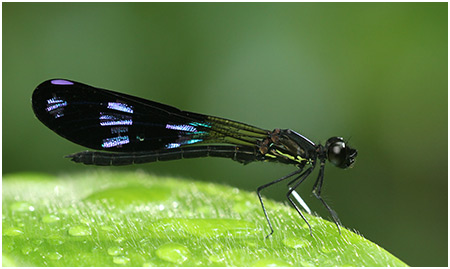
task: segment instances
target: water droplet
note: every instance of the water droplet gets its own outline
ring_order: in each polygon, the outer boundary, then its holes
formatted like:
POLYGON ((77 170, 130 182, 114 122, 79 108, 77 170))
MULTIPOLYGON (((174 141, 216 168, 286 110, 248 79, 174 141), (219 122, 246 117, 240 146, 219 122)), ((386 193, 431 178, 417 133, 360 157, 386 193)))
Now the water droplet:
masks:
POLYGON ((46 223, 54 223, 59 221, 60 219, 59 217, 51 214, 47 215, 45 215, 42 219, 43 222, 46 223))
POLYGON ((156 255, 161 259, 170 262, 178 264, 182 264, 184 262, 190 257, 190 253, 187 247, 183 245, 176 243, 169 243, 159 247, 156 251, 156 255))
POLYGON ((113 257, 113 263, 121 265, 128 264, 126 263, 130 262, 130 258, 129 258, 125 256, 116 256, 118 257, 113 257))
POLYGON ((284 245, 295 249, 297 248, 301 248, 306 247, 310 245, 310 242, 304 239, 300 238, 292 237, 288 237, 290 238, 286 238, 282 241, 284 245))
POLYGON ((262 259, 253 264, 252 266, 259 267, 287 267, 291 266, 290 264, 284 261, 274 258, 266 258, 262 259))
POLYGON ((21 250, 22 254, 26 255, 30 254, 33 250, 34 249, 30 246, 24 246, 21 250))
POLYGON ((116 242, 120 244, 121 243, 126 240, 125 239, 124 237, 118 237, 118 238, 114 240, 116 242))
POLYGON ((11 227, 4 230, 3 234, 6 236, 18 236, 23 234, 24 232, 20 229, 15 227, 11 227))
POLYGON ((75 226, 70 228, 68 232, 70 236, 76 236, 78 237, 91 235, 91 231, 88 226, 84 226, 78 225, 80 226, 75 226))
POLYGON ((46 240, 49 244, 54 245, 60 245, 64 243, 64 239, 60 236, 58 235, 51 235, 47 237, 46 240))
POLYGON ((49 259, 54 260, 58 260, 62 258, 64 256, 57 252, 50 252, 52 253, 48 253, 47 256, 49 259))
POLYGON ((107 253, 112 256, 117 256, 123 252, 123 248, 119 246, 116 246, 108 248, 107 253))
POLYGON ((11 205, 11 210, 17 212, 31 212, 35 210, 33 206, 30 203, 26 202, 16 202, 11 205))

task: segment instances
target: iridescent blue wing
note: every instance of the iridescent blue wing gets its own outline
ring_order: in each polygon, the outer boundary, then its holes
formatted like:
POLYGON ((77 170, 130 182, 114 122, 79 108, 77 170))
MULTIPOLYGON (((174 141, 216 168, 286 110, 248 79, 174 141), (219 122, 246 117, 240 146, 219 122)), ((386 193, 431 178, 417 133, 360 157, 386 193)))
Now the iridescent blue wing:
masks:
POLYGON ((133 96, 97 88, 76 82, 62 79, 54 79, 43 82, 35 89, 32 99, 33 110, 38 119, 49 128, 61 136, 75 143, 92 149, 122 152, 135 152, 174 148, 202 143, 221 144, 256 145, 257 141, 267 136, 269 131, 241 123, 224 119, 180 110, 174 107, 133 96))

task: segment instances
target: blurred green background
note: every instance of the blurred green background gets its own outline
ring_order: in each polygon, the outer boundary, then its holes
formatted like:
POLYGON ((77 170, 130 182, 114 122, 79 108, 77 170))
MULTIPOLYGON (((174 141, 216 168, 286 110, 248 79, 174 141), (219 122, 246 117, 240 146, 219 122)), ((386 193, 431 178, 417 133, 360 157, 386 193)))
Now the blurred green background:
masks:
MULTIPOLYGON (((185 110, 225 117, 268 129, 291 127, 314 141, 323 143, 331 136, 344 136, 360 152, 353 169, 343 170, 327 165, 323 194, 338 213, 344 225, 359 232, 412 266, 447 266, 448 237, 447 128, 447 58, 447 3, 135 3, 3 3, 3 174, 24 171, 35 171, 55 174, 91 170, 127 170, 140 169, 159 175, 170 175, 206 181, 214 181, 249 190, 291 172, 295 167, 261 163, 243 166, 229 160, 207 158, 124 167, 102 168, 77 165, 61 157, 84 149, 54 134, 34 117, 30 101, 33 89, 42 81, 52 78, 68 78, 103 88, 111 89, 173 105, 185 110)), ((314 178, 301 187, 300 192, 309 205, 323 217, 329 218, 328 214, 310 193, 314 178)), ((284 202, 286 189, 284 184, 264 192, 267 196, 284 202)))

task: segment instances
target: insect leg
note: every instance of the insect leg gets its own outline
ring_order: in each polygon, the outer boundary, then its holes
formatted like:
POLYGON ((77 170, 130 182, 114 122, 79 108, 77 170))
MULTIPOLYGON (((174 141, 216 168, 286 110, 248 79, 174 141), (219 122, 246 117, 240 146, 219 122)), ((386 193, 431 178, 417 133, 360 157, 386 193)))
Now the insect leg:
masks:
POLYGON ((274 184, 282 181, 293 176, 302 172, 302 169, 300 169, 278 179, 263 185, 257 188, 257 194, 259 198, 262 208, 269 226, 271 231, 266 237, 267 238, 271 235, 272 235, 274 231, 271 223, 269 218, 265 207, 263 201, 261 194, 261 191, 266 188, 274 184))
MULTIPOLYGON (((301 197, 296 191, 297 190, 293 190, 291 194, 293 195, 296 201, 300 204, 307 213, 311 214, 311 210, 310 209, 303 199, 301 197)), ((290 181, 287 185, 289 191, 292 187, 291 186, 294 182, 298 180, 298 178, 302 177, 304 173, 305 173, 309 170, 307 170, 304 172, 299 176, 290 181)))
POLYGON ((333 210, 331 208, 323 199, 321 196, 321 192, 323 181, 324 176, 325 160, 321 160, 320 164, 320 168, 318 177, 313 187, 313 188, 312 192, 317 199, 319 199, 328 211, 332 217, 334 222, 336 225, 339 231, 340 234, 341 232, 340 228, 341 224, 336 212, 333 210))
POLYGON ((311 237, 312 235, 312 230, 311 226, 301 211, 291 198, 290 196, 295 189, 309 176, 314 169, 314 166, 311 166, 302 174, 294 180, 292 181, 288 184, 289 190, 286 194, 287 197, 289 201, 296 210, 298 213, 306 223, 308 225, 310 232, 311 237), (290 187, 289 185, 295 182, 297 180, 298 180, 293 187, 290 187))

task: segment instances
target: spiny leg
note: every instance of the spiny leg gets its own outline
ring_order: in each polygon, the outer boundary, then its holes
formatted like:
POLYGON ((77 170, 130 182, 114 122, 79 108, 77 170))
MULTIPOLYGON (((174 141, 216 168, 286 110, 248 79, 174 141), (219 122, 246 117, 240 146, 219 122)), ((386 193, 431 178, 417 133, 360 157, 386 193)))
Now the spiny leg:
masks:
MULTIPOLYGON (((303 199, 301 197, 296 191, 295 188, 291 193, 291 194, 295 199, 303 208, 308 214, 311 214, 311 210, 310 209, 303 199)), ((292 186, 291 185, 298 180, 298 178, 302 177, 308 170, 304 172, 303 173, 292 180, 287 184, 288 190, 292 190, 292 186)))
POLYGON ((321 191, 323 182, 324 174, 325 161, 321 160, 320 164, 320 168, 318 177, 313 187, 312 193, 314 194, 317 199, 319 199, 326 208, 332 217, 334 222, 338 229, 340 235, 341 233, 340 224, 341 226, 341 224, 339 219, 335 211, 331 209, 331 207, 325 202, 321 196, 321 191))
POLYGON ((286 194, 287 197, 289 201, 308 226, 310 231, 310 235, 312 236, 312 230, 311 226, 301 211, 291 198, 290 196, 295 189, 309 176, 314 169, 314 166, 312 166, 309 168, 302 174, 298 177, 297 177, 292 181, 288 184, 289 188, 289 190, 286 194), (297 180, 298 180, 293 187, 290 187, 289 185, 295 182, 297 180))
POLYGON ((285 176, 273 181, 263 185, 257 188, 257 194, 259 198, 262 208, 271 231, 266 237, 267 238, 271 235, 272 235, 274 231, 271 223, 264 205, 261 194, 261 191, 266 188, 274 184, 282 181, 293 176, 302 172, 302 169, 299 169, 285 176))

